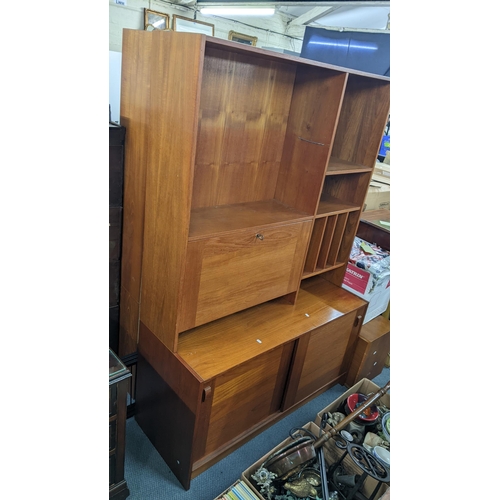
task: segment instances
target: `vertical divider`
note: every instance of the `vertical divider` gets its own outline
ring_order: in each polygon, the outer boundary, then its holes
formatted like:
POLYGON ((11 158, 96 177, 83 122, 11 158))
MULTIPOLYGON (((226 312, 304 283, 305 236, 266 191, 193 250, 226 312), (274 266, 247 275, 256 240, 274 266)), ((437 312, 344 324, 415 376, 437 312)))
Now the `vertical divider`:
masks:
POLYGON ((343 233, 344 233, 344 241, 339 245, 338 260, 341 262, 346 262, 349 258, 354 238, 357 228, 360 215, 360 211, 356 211, 345 215, 348 215, 343 233))
POLYGON ((338 215, 329 216, 327 221, 324 235, 323 240, 318 258, 317 267, 320 269, 324 269, 326 266, 328 255, 331 247, 336 225, 337 223, 338 215))
POLYGON ((346 225, 348 217, 348 213, 343 213, 338 215, 338 219, 333 236, 331 247, 328 256, 327 263, 330 267, 336 264, 339 251, 343 238, 346 225))
POLYGON ((306 259, 305 268, 305 272, 314 272, 316 268, 319 254, 323 239, 324 235, 327 218, 323 217, 318 219, 315 219, 309 247, 306 259))

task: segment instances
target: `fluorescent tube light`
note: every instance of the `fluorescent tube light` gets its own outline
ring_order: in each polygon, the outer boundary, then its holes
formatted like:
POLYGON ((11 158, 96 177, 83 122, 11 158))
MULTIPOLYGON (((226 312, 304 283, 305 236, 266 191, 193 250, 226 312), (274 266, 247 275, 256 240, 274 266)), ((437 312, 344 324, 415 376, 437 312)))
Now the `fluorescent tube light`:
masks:
POLYGON ((225 7, 213 6, 211 7, 205 7, 201 8, 200 13, 203 15, 224 15, 247 16, 267 16, 274 15, 275 11, 275 8, 251 7, 225 7))

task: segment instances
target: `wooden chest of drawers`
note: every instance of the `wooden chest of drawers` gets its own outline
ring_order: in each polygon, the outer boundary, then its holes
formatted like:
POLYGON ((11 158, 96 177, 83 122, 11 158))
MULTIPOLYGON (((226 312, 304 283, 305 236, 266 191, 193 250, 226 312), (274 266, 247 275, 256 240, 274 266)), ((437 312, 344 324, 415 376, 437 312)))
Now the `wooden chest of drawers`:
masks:
POLYGON ((109 497, 115 500, 123 500, 129 496, 129 490, 124 475, 125 441, 125 432, 127 408, 127 395, 129 383, 129 379, 132 375, 112 350, 110 348, 109 353, 109 497))
POLYGON ((357 340, 351 364, 346 379, 346 385, 351 386, 360 380, 364 378, 372 379, 381 373, 386 359, 390 349, 390 321, 381 315, 373 319, 362 326, 359 336, 357 340))

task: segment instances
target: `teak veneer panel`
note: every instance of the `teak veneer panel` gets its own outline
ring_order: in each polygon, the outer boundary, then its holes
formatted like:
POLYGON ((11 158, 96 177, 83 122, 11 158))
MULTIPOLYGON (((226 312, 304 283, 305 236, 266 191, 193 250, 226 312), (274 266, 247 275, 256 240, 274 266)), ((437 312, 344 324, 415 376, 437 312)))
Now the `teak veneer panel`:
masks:
POLYGON ((278 225, 289 222, 311 220, 311 216, 272 200, 265 200, 256 202, 242 203, 231 205, 219 206, 193 209, 191 213, 191 221, 189 235, 190 241, 199 238, 205 238, 209 236, 219 235, 241 229, 260 229, 265 226, 278 225))
POLYGON ((304 349, 306 353, 302 367, 297 367, 300 371, 299 383, 294 399, 294 404, 306 398, 336 378, 340 375, 346 347, 356 318, 356 312, 354 311, 331 323, 321 326, 306 336, 302 336, 299 341, 297 349, 304 349))
POLYGON ((282 160, 276 191, 276 198, 289 206, 294 206, 310 214, 315 213, 324 177, 326 166, 329 159, 333 137, 337 123, 336 117, 340 108, 347 77, 345 73, 330 71, 320 68, 299 66, 297 70, 282 160))
POLYGON ((177 329, 180 332, 297 290, 300 283, 302 265, 313 221, 307 221, 263 228, 257 232, 253 230, 237 231, 221 236, 190 241, 187 250, 187 263, 177 329))
POLYGON ((141 55, 150 50, 152 40, 139 31, 135 30, 125 33, 123 39, 123 50, 131 54, 122 61, 121 103, 120 105, 121 123, 127 130, 124 159, 124 179, 121 270, 121 295, 119 353, 121 357, 136 352, 138 331, 141 288, 142 259, 144 219, 145 180, 146 172, 149 128, 148 123, 150 105, 148 87, 149 82, 150 60, 141 55))
POLYGON ((202 380, 208 380, 262 353, 275 348, 350 312, 366 305, 365 301, 341 288, 334 286, 320 277, 314 277, 302 282, 296 303, 292 305, 280 299, 273 300, 185 332, 180 335, 177 354, 195 371, 202 380))
POLYGON ((265 420, 270 416, 280 411, 282 398, 292 354, 293 343, 288 343, 266 352, 229 371, 222 374, 216 378, 205 450, 205 455, 212 453, 232 440, 240 436, 244 436, 249 429, 265 420))
POLYGON ((375 79, 363 77, 350 73, 348 80, 331 155, 334 158, 341 159, 355 164, 373 168, 377 158, 383 133, 386 125, 389 113, 390 87, 389 82, 375 79))
POLYGON ((193 208, 273 199, 280 164, 295 74, 295 66, 249 55, 229 52, 207 47, 205 53, 200 108, 199 128, 193 191, 193 208))
POLYGON ((151 60, 163 62, 154 67, 154 77, 150 82, 150 97, 151 103, 146 186, 142 288, 141 311, 141 320, 170 349, 175 351, 177 338, 176 333, 177 313, 188 237, 194 157, 196 146, 198 107, 200 95, 200 78, 203 62, 203 44, 201 38, 194 38, 188 33, 181 33, 172 38, 168 32, 154 31, 152 37, 151 60), (177 244, 172 244, 174 238, 177 244))

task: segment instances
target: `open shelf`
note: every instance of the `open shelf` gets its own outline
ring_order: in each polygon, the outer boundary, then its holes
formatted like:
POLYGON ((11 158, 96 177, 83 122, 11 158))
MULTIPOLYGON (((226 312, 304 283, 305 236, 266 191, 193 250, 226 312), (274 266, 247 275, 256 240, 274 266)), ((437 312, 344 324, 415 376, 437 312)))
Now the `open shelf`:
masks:
POLYGON ((331 157, 329 162, 327 168, 325 175, 334 175, 354 173, 367 172, 371 172, 373 168, 368 167, 345 160, 337 158, 331 157))
POLYGON ((358 211, 363 205, 372 174, 370 169, 359 169, 354 173, 341 173, 339 172, 335 175, 326 176, 323 187, 317 211, 317 215, 330 214, 346 212, 358 211))
POLYGON ((320 201, 318 207, 317 216, 325 216, 342 213, 351 212, 356 211, 361 209, 360 205, 357 205, 343 201, 337 198, 328 196, 324 196, 320 201))
POLYGON ((265 226, 281 225, 285 223, 296 222, 313 219, 310 215, 286 206, 275 200, 262 201, 220 206, 198 208, 191 210, 191 216, 189 236, 190 241, 200 238, 218 235, 242 229, 261 228, 265 226))

